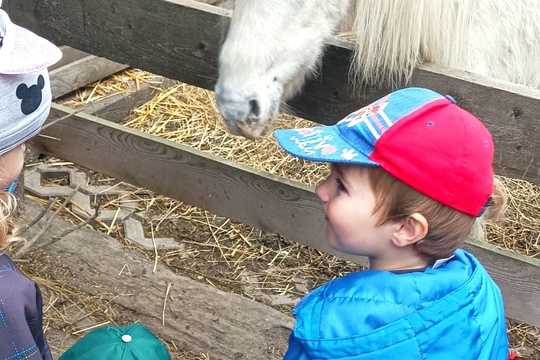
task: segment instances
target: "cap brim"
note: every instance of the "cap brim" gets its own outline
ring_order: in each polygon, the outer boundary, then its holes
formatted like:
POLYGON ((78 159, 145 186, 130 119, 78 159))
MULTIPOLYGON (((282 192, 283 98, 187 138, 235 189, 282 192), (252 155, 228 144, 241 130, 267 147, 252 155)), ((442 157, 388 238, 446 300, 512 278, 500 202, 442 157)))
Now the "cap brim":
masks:
POLYGON ((288 153, 299 158, 318 162, 341 163, 345 163, 370 166, 377 166, 379 165, 368 158, 372 151, 372 146, 367 143, 362 144, 360 139, 352 146, 344 139, 340 135, 337 125, 297 129, 275 130, 275 136, 280 146, 288 153))
POLYGON ((39 71, 52 65, 60 60, 62 56, 61 50, 56 46, 47 40, 20 26, 13 24, 5 11, 0 9, 0 25, 4 34, 0 51, 0 73, 5 74, 21 74, 39 71))

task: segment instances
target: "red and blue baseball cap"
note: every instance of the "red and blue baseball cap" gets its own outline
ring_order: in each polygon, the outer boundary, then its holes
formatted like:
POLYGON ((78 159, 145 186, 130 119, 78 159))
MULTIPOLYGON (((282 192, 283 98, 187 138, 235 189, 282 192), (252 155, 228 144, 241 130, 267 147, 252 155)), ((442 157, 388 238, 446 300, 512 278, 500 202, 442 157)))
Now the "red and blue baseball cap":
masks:
POLYGON ((443 96, 429 89, 411 87, 395 91, 361 109, 350 114, 335 125, 289 130, 276 130, 275 135, 281 147, 290 154, 303 159, 322 162, 378 166, 418 191, 447 206, 473 216, 481 216, 493 191, 493 169, 494 147, 492 138, 488 130, 475 116, 456 105, 452 98, 443 96))

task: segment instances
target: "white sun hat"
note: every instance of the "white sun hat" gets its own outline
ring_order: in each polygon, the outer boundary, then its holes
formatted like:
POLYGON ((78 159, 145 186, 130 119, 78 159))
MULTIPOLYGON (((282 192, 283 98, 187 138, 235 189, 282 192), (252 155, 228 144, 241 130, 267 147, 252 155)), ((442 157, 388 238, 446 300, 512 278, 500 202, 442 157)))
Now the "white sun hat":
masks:
POLYGON ((47 40, 22 27, 12 23, 8 15, 5 11, 0 9, 0 74, 17 74, 33 72, 45 69, 60 60, 62 56, 60 49, 47 40))
POLYGON ((52 100, 51 90, 47 68, 61 59, 62 53, 60 49, 50 42, 26 29, 12 23, 8 15, 4 10, 0 9, 0 155, 5 153, 17 147, 38 133, 49 113, 52 100))

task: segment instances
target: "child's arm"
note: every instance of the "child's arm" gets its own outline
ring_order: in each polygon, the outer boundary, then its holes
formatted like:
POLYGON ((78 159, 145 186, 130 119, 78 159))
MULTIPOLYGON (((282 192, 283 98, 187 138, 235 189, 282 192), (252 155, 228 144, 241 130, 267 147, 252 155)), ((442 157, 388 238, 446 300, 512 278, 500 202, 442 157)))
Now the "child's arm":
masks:
POLYGON ((14 359, 45 360, 52 359, 51 353, 42 330, 42 298, 40 290, 34 282, 25 277, 20 272, 6 255, 1 255, 0 260, 0 359, 14 359))

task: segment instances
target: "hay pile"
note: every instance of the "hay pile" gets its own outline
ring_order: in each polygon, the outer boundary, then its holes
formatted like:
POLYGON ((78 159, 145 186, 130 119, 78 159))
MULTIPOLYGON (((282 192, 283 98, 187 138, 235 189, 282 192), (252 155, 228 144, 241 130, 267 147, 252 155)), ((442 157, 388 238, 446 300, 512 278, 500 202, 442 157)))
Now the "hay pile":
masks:
MULTIPOLYGON (((146 190, 131 188, 132 194, 146 214, 145 229, 156 236, 175 237, 187 245, 187 250, 165 252, 154 257, 177 271, 198 280, 226 291, 240 293, 274 307, 288 314, 295 301, 308 291, 334 277, 358 270, 356 265, 291 242, 274 234, 266 234, 248 226, 236 223, 182 203, 163 197, 146 190), (207 267, 208 262, 213 264, 211 272, 207 267)), ((154 98, 143 106, 133 110, 133 114, 124 122, 125 126, 199 149, 245 165, 312 186, 321 181, 328 173, 327 165, 301 161, 283 152, 272 135, 253 141, 229 135, 217 110, 212 92, 180 83, 169 89, 157 89, 154 98)), ((540 187, 521 180, 499 177, 510 191, 508 217, 502 223, 488 224, 487 235, 489 243, 535 258, 539 258, 540 187)), ((134 69, 130 69, 87 87, 61 100, 61 104, 75 108, 90 101, 98 101, 116 92, 144 82, 160 82, 157 76, 134 69)), ((514 347, 526 345, 540 352, 538 330, 523 324, 510 323, 509 332, 514 347)), ((280 128, 307 127, 317 125, 309 121, 281 114, 275 126, 280 128)), ((122 240, 122 230, 120 226, 102 229, 122 240)))

